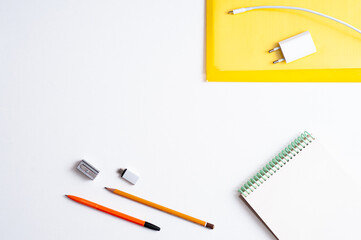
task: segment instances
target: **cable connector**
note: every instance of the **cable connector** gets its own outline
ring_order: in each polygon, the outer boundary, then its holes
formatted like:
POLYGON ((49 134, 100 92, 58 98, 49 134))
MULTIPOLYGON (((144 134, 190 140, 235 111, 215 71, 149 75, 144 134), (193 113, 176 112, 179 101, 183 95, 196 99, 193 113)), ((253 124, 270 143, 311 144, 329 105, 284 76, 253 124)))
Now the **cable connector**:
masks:
POLYGON ((246 8, 238 8, 240 9, 235 9, 231 11, 228 12, 228 14, 237 14, 242 13, 248 11, 248 9, 246 8))
POLYGON ((280 49, 284 57, 273 62, 275 64, 281 62, 286 61, 286 63, 289 63, 309 55, 316 52, 316 47, 312 39, 311 35, 309 31, 307 31, 287 39, 280 42, 279 41, 279 46, 273 49, 269 50, 269 54, 280 49))

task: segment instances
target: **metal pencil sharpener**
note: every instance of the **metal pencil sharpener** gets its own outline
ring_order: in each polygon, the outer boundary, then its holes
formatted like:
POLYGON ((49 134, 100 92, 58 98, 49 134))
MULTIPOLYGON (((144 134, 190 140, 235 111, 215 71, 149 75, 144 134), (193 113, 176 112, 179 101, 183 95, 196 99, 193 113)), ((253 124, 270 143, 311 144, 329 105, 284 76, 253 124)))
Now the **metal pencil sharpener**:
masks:
POLYGON ((99 171, 100 170, 98 170, 84 160, 81 160, 76 168, 86 176, 92 180, 94 180, 97 175, 98 175, 99 171))

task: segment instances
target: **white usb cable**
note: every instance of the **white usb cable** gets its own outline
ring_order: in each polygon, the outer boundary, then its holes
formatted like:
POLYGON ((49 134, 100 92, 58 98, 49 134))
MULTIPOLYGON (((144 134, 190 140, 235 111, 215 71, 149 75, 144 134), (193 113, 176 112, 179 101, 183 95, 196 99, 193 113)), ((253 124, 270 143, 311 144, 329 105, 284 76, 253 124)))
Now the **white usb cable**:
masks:
POLYGON ((295 7, 287 6, 256 6, 254 7, 249 7, 236 9, 228 12, 230 14, 237 14, 253 10, 262 9, 285 9, 298 10, 307 12, 315 14, 332 20, 342 24, 356 31, 361 34, 361 30, 345 22, 327 15, 311 10, 304 8, 295 7))

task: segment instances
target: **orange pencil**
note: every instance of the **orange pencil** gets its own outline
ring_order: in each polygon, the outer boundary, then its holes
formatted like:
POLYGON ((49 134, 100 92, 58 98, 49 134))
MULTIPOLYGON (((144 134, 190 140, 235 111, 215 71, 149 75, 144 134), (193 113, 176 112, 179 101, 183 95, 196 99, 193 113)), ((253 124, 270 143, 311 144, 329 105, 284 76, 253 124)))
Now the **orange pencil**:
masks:
POLYGON ((109 214, 120 218, 128 221, 145 227, 154 230, 159 231, 160 229, 159 227, 150 223, 133 217, 122 213, 103 206, 76 196, 68 195, 64 195, 66 196, 70 199, 79 203, 90 207, 109 214))
POLYGON ((104 187, 108 190, 118 195, 129 199, 140 203, 154 208, 165 212, 184 219, 198 224, 208 228, 213 229, 214 225, 210 223, 204 221, 190 216, 171 209, 160 205, 141 198, 119 190, 117 189, 110 188, 104 187))

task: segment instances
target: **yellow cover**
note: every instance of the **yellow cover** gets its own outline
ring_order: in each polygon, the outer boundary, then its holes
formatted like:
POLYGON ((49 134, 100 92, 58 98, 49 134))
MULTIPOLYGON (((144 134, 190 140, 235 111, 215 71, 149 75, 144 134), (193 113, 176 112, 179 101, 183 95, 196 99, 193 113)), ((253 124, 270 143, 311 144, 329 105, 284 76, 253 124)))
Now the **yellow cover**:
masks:
POLYGON ((239 8, 266 5, 273 5, 290 6, 306 8, 337 18, 361 29, 361 0, 233 0, 207 0, 207 50, 206 55, 207 81, 229 82, 233 81, 244 82, 361 82, 361 34, 341 24, 320 16, 305 12, 293 10, 275 10, 271 9, 255 10, 235 15, 226 14, 228 11, 239 8), (271 49, 276 47, 278 42, 306 31, 310 31, 318 52, 288 64, 284 63, 273 64, 272 62, 282 57, 281 52, 267 53, 271 49))

